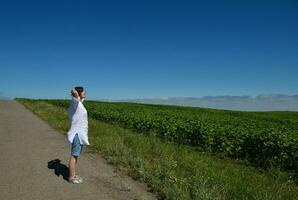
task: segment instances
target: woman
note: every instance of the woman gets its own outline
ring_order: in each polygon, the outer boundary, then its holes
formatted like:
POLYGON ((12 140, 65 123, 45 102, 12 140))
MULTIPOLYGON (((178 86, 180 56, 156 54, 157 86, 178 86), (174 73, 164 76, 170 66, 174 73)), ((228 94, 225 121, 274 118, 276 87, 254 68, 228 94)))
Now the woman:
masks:
POLYGON ((67 134, 67 138, 70 145, 71 143, 71 155, 69 161, 69 176, 68 181, 71 183, 82 183, 83 179, 75 173, 75 169, 79 155, 81 154, 84 145, 90 145, 88 139, 88 118, 87 111, 82 103, 85 99, 85 92, 83 87, 74 87, 71 92, 72 97, 72 101, 68 109, 68 117, 71 123, 71 127, 67 134))

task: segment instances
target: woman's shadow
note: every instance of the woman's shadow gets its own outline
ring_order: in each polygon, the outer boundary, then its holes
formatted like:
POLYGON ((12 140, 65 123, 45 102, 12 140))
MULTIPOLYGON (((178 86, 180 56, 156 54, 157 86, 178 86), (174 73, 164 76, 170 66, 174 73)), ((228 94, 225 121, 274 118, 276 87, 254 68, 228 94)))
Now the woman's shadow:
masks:
POLYGON ((60 159, 55 159, 48 162, 48 168, 50 169, 54 169, 54 173, 59 177, 61 174, 63 178, 66 181, 68 181, 69 173, 69 169, 66 165, 62 164, 60 159))

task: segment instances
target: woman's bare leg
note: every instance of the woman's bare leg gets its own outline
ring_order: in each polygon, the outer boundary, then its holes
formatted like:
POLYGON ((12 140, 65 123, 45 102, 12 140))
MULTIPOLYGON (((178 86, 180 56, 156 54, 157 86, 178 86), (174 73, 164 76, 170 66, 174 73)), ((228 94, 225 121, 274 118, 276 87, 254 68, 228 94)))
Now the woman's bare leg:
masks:
POLYGON ((69 159, 69 179, 73 179, 75 176, 75 168, 77 160, 77 159, 76 157, 71 155, 69 159))

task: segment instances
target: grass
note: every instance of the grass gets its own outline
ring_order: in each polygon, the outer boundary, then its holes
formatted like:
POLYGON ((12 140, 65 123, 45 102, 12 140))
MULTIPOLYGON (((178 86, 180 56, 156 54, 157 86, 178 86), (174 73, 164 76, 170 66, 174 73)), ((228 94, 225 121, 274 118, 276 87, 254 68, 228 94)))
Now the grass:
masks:
MULTIPOLYGON (((151 135, 145 135, 111 124, 106 123, 89 118, 89 138, 91 145, 89 148, 92 152, 99 152, 112 164, 118 167, 118 169, 124 171, 135 179, 146 183, 154 193, 158 194, 160 199, 200 199, 225 200, 256 199, 260 200, 270 199, 274 200, 283 199, 297 199, 298 193, 298 188, 296 184, 289 179, 289 174, 282 172, 277 169, 273 169, 269 171, 263 171, 250 166, 245 165, 245 163, 229 159, 221 159, 206 153, 195 151, 190 147, 163 141, 151 135)), ((30 101, 15 99, 22 103, 30 110, 49 124, 54 128, 65 134, 69 128, 69 123, 65 109, 40 101, 30 101)))

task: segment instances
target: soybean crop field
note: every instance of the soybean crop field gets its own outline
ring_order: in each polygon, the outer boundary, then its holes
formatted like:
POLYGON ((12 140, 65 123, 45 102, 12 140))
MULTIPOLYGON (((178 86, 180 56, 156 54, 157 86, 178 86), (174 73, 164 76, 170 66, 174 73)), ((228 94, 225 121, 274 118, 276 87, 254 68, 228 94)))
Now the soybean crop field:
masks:
MULTIPOLYGON (((282 170, 297 173, 298 169, 298 112, 244 112, 223 110, 207 109, 190 107, 128 103, 91 101, 86 101, 84 104, 87 110, 89 116, 95 119, 111 123, 134 130, 138 133, 148 134, 152 134, 164 140, 172 141, 178 145, 187 145, 192 147, 199 151, 213 153, 217 155, 246 160, 252 165, 266 169, 272 167, 276 167, 282 170)), ((42 100, 48 103, 61 107, 67 108, 70 102, 69 100, 42 100)))

